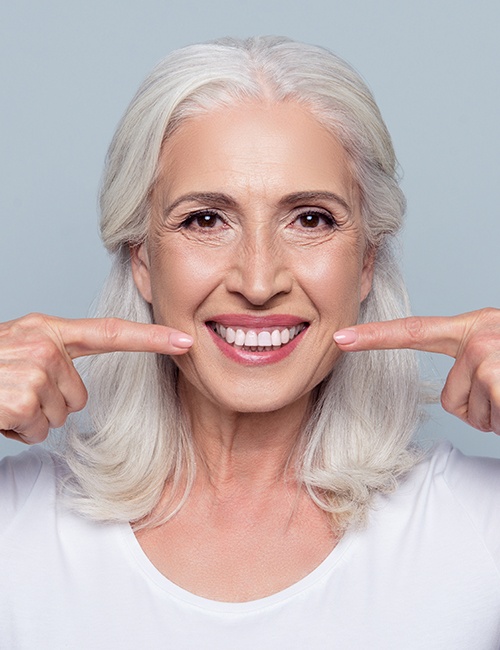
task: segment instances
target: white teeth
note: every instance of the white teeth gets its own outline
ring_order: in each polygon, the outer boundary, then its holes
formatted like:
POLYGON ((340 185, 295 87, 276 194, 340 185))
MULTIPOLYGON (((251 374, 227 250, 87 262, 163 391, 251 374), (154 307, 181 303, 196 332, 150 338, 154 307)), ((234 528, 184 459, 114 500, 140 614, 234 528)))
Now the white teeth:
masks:
POLYGON ((246 334, 245 339, 245 343, 243 344, 247 347, 254 347, 258 345, 258 338, 256 332, 252 330, 249 330, 246 334))
POLYGON ((272 342, 271 335, 268 331, 263 331, 258 334, 258 346, 266 347, 267 346, 272 346, 272 342))
POLYGON ((234 329, 230 327, 226 327, 218 323, 214 323, 214 329, 216 333, 228 343, 235 346, 248 348, 254 351, 263 351, 278 348, 285 345, 301 332, 305 327, 304 323, 290 328, 275 329, 271 332, 268 330, 257 332, 253 330, 234 329))
POLYGON ((273 346, 277 347, 281 346, 281 336, 280 331, 276 329, 275 331, 274 329, 271 335, 271 342, 273 346))

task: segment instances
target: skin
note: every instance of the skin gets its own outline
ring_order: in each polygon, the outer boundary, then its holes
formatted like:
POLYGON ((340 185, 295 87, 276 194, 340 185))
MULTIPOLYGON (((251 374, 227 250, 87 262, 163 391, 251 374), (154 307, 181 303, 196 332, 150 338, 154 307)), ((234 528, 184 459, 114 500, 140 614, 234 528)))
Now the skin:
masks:
POLYGON ((446 354, 456 359, 447 379, 441 395, 441 402, 444 409, 478 430, 500 434, 500 310, 488 308, 452 317, 415 317, 380 323, 368 323, 337 332, 333 337, 340 348, 349 352, 376 349, 408 348, 418 350, 446 354))
POLYGON ((354 326, 361 302, 370 290, 373 252, 366 247, 359 216, 358 197, 343 148, 304 109, 292 104, 248 104, 190 119, 168 140, 161 154, 159 179, 152 194, 152 221, 146 244, 132 248, 133 275, 140 292, 153 306, 156 325, 144 325, 111 319, 70 321, 36 314, 0 325, 0 431, 30 444, 44 439, 50 427, 61 426, 69 413, 83 408, 88 396, 71 360, 79 356, 117 351, 147 351, 173 355, 180 369, 179 394, 191 421, 200 466, 191 495, 179 514, 163 526, 138 533, 138 541, 157 568, 175 582, 198 595, 221 600, 243 601, 270 595, 306 576, 330 551, 337 541, 324 515, 297 486, 288 464, 312 391, 344 351, 407 347, 449 354, 457 358, 443 393, 443 406, 479 429, 500 431, 500 311, 484 310, 452 318, 422 318, 354 326), (295 349, 278 363, 243 365, 222 354, 205 322, 225 313, 248 315, 294 314, 309 323, 295 349), (199 215, 193 221, 192 212, 209 209, 210 229, 199 215), (201 192, 212 196, 180 201, 181 197, 201 192), (289 199, 296 192, 314 192, 306 199, 289 199), (311 221, 303 215, 320 212, 311 221), (226 197, 213 200, 214 191, 226 197))
MULTIPOLYGON (((348 169, 345 152, 338 142, 304 110, 294 104, 264 105, 258 103, 217 111, 188 121, 165 145, 160 161, 161 173, 153 195, 153 214, 147 244, 133 250, 134 278, 144 298, 153 305, 156 322, 190 333, 196 342, 189 354, 176 360, 180 370, 180 391, 205 459, 210 459, 212 473, 222 471, 214 466, 229 449, 252 449, 251 467, 262 446, 255 447, 255 430, 284 431, 290 448, 307 408, 311 390, 327 375, 340 352, 331 342, 332 331, 356 322, 360 303, 371 287, 371 255, 367 254, 359 213, 357 192, 348 169), (284 361, 248 367, 225 357, 215 345, 205 323, 220 314, 250 315, 293 314, 310 323, 299 346, 284 361), (286 198, 298 192, 329 192, 340 200, 317 198, 284 203, 286 198), (202 198, 179 201, 196 193, 223 194, 232 205, 223 205, 220 200, 202 198), (185 222, 193 213, 198 215, 209 212, 211 227, 185 222), (319 215, 315 227, 301 225, 301 215, 319 215), (339 225, 328 223, 333 216, 339 225)), ((255 470, 262 474, 259 461, 255 470)))
POLYGON ((157 567, 177 583, 203 596, 225 600, 251 600, 282 589, 309 573, 331 550, 336 541, 326 518, 285 470, 310 401, 311 390, 328 374, 340 353, 332 343, 332 331, 356 321, 360 304, 371 288, 372 258, 366 246, 359 211, 359 200, 343 148, 308 112, 296 105, 254 103, 212 112, 189 120, 167 141, 160 159, 161 172, 152 197, 153 213, 147 243, 133 250, 133 269, 136 283, 144 298, 152 304, 156 322, 190 333, 196 341, 188 355, 175 359, 180 369, 179 394, 189 416, 199 458, 197 482, 188 503, 176 517, 162 527, 138 535, 141 544, 157 567), (206 324, 221 314, 244 316, 292 315, 309 324, 295 350, 277 363, 247 365, 236 361, 219 350, 206 324), (194 574, 189 568, 188 557, 205 571, 194 574), (316 529, 314 548, 309 544, 311 529, 316 529))
POLYGON ((87 391, 71 360, 83 356, 118 351, 147 351, 173 355, 185 353, 192 343, 192 337, 165 327, 128 322, 120 319, 63 319, 34 313, 18 319, 0 324, 0 430, 4 436, 29 444, 41 442, 47 437, 49 429, 62 426, 70 413, 83 409, 87 401, 87 391))

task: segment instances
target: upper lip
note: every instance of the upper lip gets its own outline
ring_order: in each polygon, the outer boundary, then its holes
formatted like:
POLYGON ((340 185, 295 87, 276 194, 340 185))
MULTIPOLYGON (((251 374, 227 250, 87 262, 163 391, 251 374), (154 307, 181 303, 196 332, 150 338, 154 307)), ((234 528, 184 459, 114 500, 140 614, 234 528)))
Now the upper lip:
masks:
POLYGON ((307 319, 298 316, 287 314, 272 314, 264 316, 259 316, 244 314, 219 314, 213 316, 206 321, 209 322, 215 322, 227 327, 239 327, 262 329, 276 327, 285 327, 289 328, 304 323, 308 323, 307 319))

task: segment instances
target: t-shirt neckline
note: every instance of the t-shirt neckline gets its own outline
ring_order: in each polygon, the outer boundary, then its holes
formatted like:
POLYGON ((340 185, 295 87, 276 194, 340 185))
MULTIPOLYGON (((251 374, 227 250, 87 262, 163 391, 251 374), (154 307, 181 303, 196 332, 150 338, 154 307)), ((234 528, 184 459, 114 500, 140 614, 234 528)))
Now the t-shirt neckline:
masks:
POLYGON ((241 602, 229 602, 213 600, 197 595, 177 585, 160 572, 150 560, 143 550, 129 524, 120 525, 122 541, 128 552, 147 580, 152 582, 167 595, 197 608, 207 611, 236 614, 257 611, 283 602, 310 588, 333 570, 359 535, 359 531, 347 530, 332 550, 321 563, 302 579, 280 591, 260 599, 241 602))

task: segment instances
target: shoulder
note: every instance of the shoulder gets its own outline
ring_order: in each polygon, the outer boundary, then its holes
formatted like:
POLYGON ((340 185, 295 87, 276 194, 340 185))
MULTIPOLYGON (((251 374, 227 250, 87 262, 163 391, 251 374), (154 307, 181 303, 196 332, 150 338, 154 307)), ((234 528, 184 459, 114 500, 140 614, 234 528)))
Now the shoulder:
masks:
POLYGON ((500 489, 500 459, 494 458, 465 455, 448 441, 444 441, 434 445, 423 457, 421 461, 405 477, 401 484, 408 484, 415 489, 425 489, 437 481, 444 481, 450 491, 458 498, 471 496, 477 492, 489 493, 500 489))
POLYGON ((3 532, 13 520, 24 508, 34 494, 40 497, 44 494, 51 493, 55 494, 57 479, 57 465, 52 454, 45 449, 38 446, 34 446, 17 455, 3 458, 0 462, 0 531, 3 532))
POLYGON ((499 506, 500 492, 500 459, 481 457, 470 457, 463 454, 449 445, 449 449, 446 454, 446 461, 442 473, 442 479, 459 505, 467 514, 472 524, 485 535, 491 545, 495 546, 497 556, 500 557, 500 510, 499 506))
POLYGON ((467 509, 477 509, 478 498, 492 504, 496 501, 495 496, 500 493, 500 459, 483 457, 467 456, 446 441, 435 446, 428 456, 417 469, 417 475, 423 482, 433 482, 437 480, 442 480, 452 495, 467 509))
POLYGON ((500 566, 500 509, 497 504, 500 497, 500 459, 466 456, 446 441, 437 445, 400 485, 401 504, 411 508, 412 514, 420 513, 422 525, 431 523, 437 529, 444 527, 453 528, 457 536, 467 534, 475 538, 495 559, 496 566, 500 566))

